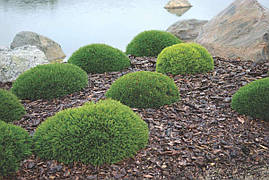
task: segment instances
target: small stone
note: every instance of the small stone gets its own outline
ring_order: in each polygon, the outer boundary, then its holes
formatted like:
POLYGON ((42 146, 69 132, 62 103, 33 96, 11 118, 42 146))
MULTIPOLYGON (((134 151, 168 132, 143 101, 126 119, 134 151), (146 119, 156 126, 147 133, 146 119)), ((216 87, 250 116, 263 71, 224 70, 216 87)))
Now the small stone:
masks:
POLYGON ((87 179, 90 180, 97 179, 97 175, 90 175, 92 176, 87 176, 87 179))
POLYGON ((224 100, 225 103, 227 103, 231 102, 231 98, 230 97, 226 97, 224 100))
POLYGON ((29 168, 27 169, 33 169, 31 168, 35 167, 35 163, 34 162, 30 162, 27 167, 29 168))

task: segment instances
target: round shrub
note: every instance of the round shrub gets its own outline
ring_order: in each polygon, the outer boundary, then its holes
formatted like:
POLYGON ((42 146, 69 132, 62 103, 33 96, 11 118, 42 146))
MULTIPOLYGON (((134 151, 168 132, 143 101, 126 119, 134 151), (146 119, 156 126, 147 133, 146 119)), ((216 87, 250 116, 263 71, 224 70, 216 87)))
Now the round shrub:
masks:
POLYGON ((106 100, 96 103, 98 104, 90 103, 86 104, 82 107, 64 110, 49 118, 38 127, 34 135, 34 150, 35 154, 44 159, 53 159, 66 164, 74 162, 81 162, 85 164, 99 165, 115 163, 135 155, 137 151, 145 147, 148 143, 149 133, 147 124, 136 114, 128 107, 114 100, 106 100))
POLYGON ((175 75, 182 74, 180 75, 189 74, 205 73, 214 69, 214 61, 212 57, 205 48, 198 44, 192 43, 182 43, 180 44, 174 45, 166 48, 160 53, 157 59, 156 67, 156 71, 158 72, 167 74, 168 73, 175 75))
POLYGON ((64 96, 75 92, 79 91, 87 86, 88 82, 88 78, 87 73, 77 66, 70 64, 63 64, 58 63, 54 64, 39 65, 21 74, 16 80, 13 84, 12 92, 20 98, 23 99, 37 100, 38 99, 51 99, 64 96))
POLYGON ((155 30, 151 30, 149 31, 145 31, 141 33, 140 33, 136 36, 134 38, 128 45, 126 49, 126 54, 129 54, 142 57, 143 56, 151 57, 156 56, 165 48, 172 45, 177 44, 182 42, 182 41, 172 34, 168 32, 161 31, 155 30))
POLYGON ((269 121, 269 77, 266 78, 254 81, 240 88, 233 96, 231 105, 234 110, 241 114, 243 114, 251 116, 255 118, 259 118, 264 120, 269 121))
POLYGON ((32 142, 30 137, 27 131, 20 127, 10 124, 8 124, 0 120, 0 178, 1 180, 1 176, 7 176, 17 171, 20 165, 20 161, 21 161, 31 155, 31 150, 32 142))
POLYGON ((130 61, 128 57, 120 50, 104 44, 92 44, 80 48, 72 54, 68 61, 69 63, 74 64, 80 67, 88 73, 101 73, 108 72, 119 71, 130 66, 130 61))
POLYGON ((7 122, 12 122, 18 120, 20 120, 25 113, 26 113, 24 108, 23 106, 15 95, 8 91, 3 89, 0 89, 0 120, 7 122))
POLYGON ((107 92, 105 96, 117 100, 130 107, 143 108, 157 108, 161 106, 170 104, 175 102, 179 100, 179 92, 177 87, 173 80, 167 76, 159 73, 153 72, 139 71, 141 72, 130 73, 121 77, 115 81, 107 92))

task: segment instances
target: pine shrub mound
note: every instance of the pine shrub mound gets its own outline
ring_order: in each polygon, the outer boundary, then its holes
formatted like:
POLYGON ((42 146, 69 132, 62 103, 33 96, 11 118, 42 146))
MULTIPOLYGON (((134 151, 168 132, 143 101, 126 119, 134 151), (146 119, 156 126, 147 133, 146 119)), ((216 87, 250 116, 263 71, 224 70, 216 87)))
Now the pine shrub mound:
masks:
POLYGON ((87 86, 88 82, 88 77, 87 73, 77 66, 70 64, 63 64, 58 63, 54 64, 39 65, 21 74, 16 80, 13 84, 12 92, 20 98, 23 99, 37 100, 38 99, 51 99, 64 96, 75 92, 79 91, 87 86))
POLYGON ((175 75, 182 74, 180 75, 190 74, 205 73, 210 71, 214 69, 214 61, 212 57, 206 49, 200 45, 195 43, 183 43, 175 45, 166 48, 160 53, 157 59, 156 67, 156 71, 162 73, 166 74, 169 73, 175 75))
POLYGON ((177 87, 173 80, 167 76, 159 73, 154 72, 138 71, 140 72, 130 73, 125 75, 121 77, 115 81, 107 92, 105 96, 117 100, 130 107, 141 108, 157 108, 161 106, 171 104, 179 100, 179 92, 177 87))
POLYGON ((155 57, 165 48, 172 45, 177 44, 182 42, 182 41, 172 34, 168 32, 155 30, 151 30, 149 31, 145 31, 140 33, 136 36, 134 38, 127 46, 126 50, 126 54, 129 54, 140 57, 144 56, 151 57, 155 57))
POLYGON ((64 110, 49 118, 38 127, 34 135, 33 139, 35 143, 34 148, 34 153, 44 159, 53 159, 66 164, 74 162, 81 162, 85 164, 97 165, 110 164, 118 162, 126 158, 133 157, 137 151, 143 148, 148 144, 149 132, 147 124, 136 114, 128 107, 114 100, 105 100, 97 103, 98 104, 90 103, 86 104, 82 107, 64 110))
POLYGON ((3 89, 0 89, 0 120, 7 122, 12 122, 18 120, 20 120, 25 113, 26 113, 24 108, 22 104, 21 104, 19 100, 15 95, 8 91, 3 89))
POLYGON ((104 44, 92 44, 80 48, 72 54, 68 61, 69 63, 74 64, 80 67, 88 73, 101 73, 108 72, 119 71, 130 66, 130 61, 128 57, 120 50, 104 44))
POLYGON ((18 170, 21 161, 31 155, 31 150, 32 142, 30 137, 27 131, 20 127, 10 124, 8 124, 0 120, 0 178, 4 176, 8 176, 14 173, 18 170))
POLYGON ((269 77, 261 79, 252 82, 240 88, 233 96, 231 105, 234 110, 241 114, 243 114, 251 116, 255 118, 259 118, 265 120, 265 121, 269 121, 269 77))

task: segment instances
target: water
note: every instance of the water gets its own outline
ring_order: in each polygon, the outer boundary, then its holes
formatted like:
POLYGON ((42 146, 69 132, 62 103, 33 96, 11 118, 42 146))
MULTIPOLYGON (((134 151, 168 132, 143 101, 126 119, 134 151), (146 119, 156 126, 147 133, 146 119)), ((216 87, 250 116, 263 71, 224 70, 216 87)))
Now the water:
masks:
MULTIPOLYGON (((193 7, 180 17, 178 17, 168 12, 163 7, 169 0, 119 0, 115 1, 109 0, 0 0, 0 45, 4 46, 8 46, 11 42, 16 33, 26 30, 36 32, 46 36, 58 42, 62 47, 67 56, 71 55, 77 49, 82 46, 93 43, 105 43, 120 49, 124 50, 127 45, 135 35, 142 31, 151 29, 166 30, 172 24, 180 19, 187 19, 191 18, 202 19, 210 19, 230 4, 234 0, 227 0, 223 1, 217 0, 190 0, 193 7)), ((265 6, 269 7, 269 0, 260 0, 265 6)))

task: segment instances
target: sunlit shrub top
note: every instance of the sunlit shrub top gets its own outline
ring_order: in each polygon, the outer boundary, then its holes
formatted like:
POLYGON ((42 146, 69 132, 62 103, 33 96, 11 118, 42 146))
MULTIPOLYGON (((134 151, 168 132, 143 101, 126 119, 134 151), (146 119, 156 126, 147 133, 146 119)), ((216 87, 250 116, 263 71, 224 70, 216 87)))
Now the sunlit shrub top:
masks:
POLYGON ((205 48, 198 44, 192 43, 182 43, 180 44, 174 45, 166 48, 160 53, 157 59, 156 67, 156 71, 162 73, 167 74, 171 74, 175 75, 182 74, 182 75, 186 74, 190 74, 205 73, 210 71, 214 69, 214 62, 212 57, 205 48))

